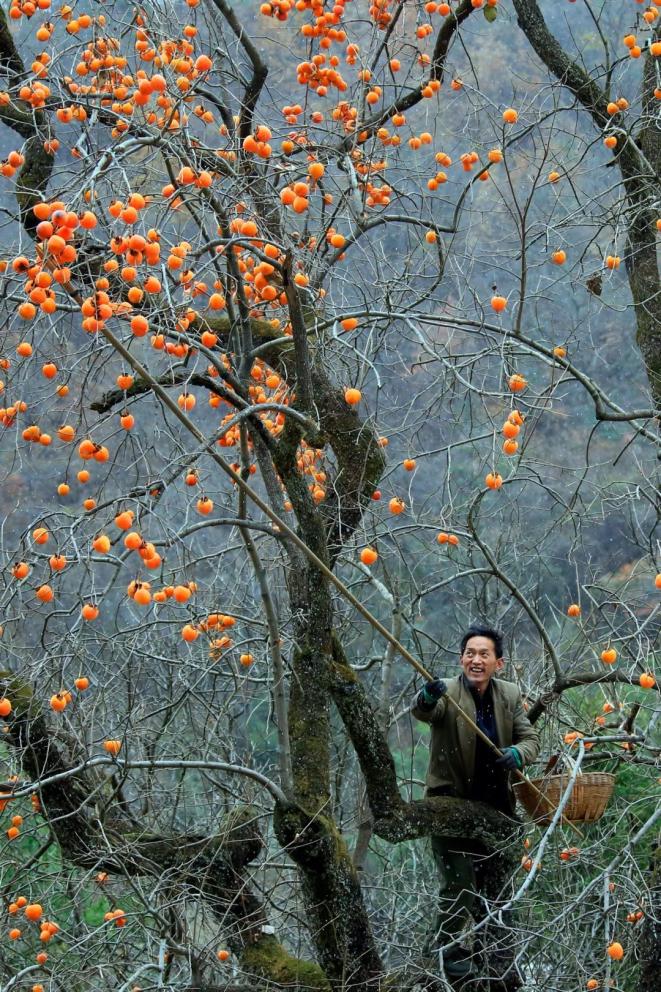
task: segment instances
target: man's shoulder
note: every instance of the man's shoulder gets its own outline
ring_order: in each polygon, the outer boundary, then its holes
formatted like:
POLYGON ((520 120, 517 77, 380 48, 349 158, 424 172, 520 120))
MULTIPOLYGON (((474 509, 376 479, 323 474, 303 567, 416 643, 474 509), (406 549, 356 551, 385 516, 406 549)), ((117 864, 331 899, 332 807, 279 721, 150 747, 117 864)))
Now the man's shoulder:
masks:
POLYGON ((453 677, 444 680, 446 684, 448 693, 454 697, 459 695, 463 689, 463 683, 462 676, 461 675, 453 677))
POLYGON ((506 699, 512 702, 516 701, 520 696, 520 691, 518 687, 515 683, 500 679, 492 678, 492 688, 506 699))

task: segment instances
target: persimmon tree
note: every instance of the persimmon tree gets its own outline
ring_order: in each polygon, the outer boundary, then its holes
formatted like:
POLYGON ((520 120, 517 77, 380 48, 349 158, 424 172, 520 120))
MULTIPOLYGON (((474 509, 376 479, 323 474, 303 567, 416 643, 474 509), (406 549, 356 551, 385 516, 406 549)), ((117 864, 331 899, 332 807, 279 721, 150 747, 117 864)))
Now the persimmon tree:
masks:
POLYGON ((2 574, 3 874, 8 933, 2 956, 4 988, 393 989, 443 986, 442 958, 430 961, 421 950, 437 891, 424 841, 433 832, 470 838, 488 855, 490 913, 470 930, 483 988, 501 989, 490 952, 506 918, 518 969, 530 986, 652 991, 660 954, 657 774, 658 497, 659 324, 658 11, 630 2, 596 12, 590 5, 466 0, 454 4, 278 2, 238 6, 222 0, 51 6, 50 0, 14 0, 0 15, 0 120, 3 126, 2 381, 2 574), (576 775, 593 768, 618 773, 607 814, 579 840, 562 824, 526 829, 481 804, 421 798, 428 742, 407 714, 419 678, 400 656, 402 645, 435 674, 453 674, 461 631, 479 617, 505 629, 509 677, 518 680, 549 757, 576 775))

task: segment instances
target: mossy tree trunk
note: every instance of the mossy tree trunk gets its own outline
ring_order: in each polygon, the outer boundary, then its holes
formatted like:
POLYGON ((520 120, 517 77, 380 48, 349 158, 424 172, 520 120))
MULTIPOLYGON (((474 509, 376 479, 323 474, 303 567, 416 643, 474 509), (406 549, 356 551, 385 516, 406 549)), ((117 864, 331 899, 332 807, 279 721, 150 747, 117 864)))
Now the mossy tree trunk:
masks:
MULTIPOLYGON (((52 136, 49 115, 41 110, 22 109, 17 103, 13 102, 0 106, 0 120, 19 135, 23 142, 24 162, 16 178, 15 192, 19 210, 20 221, 32 237, 38 221, 32 210, 33 205, 44 197, 54 166, 54 155, 46 151, 45 144, 52 136)), ((15 45, 4 10, 0 8, 0 62, 3 74, 12 86, 21 83, 28 75, 22 58, 15 45)))
MULTIPOLYGON (((383 969, 374 941, 360 884, 345 844, 332 817, 330 777, 330 687, 333 659, 333 599, 328 581, 306 559, 288 570, 287 582, 296 646, 293 656, 289 706, 289 725, 294 791, 291 809, 277 808, 274 823, 276 835, 300 869, 302 893, 319 962, 335 988, 377 988, 383 969)), ((333 497, 321 507, 315 506, 296 462, 301 429, 296 422, 288 421, 273 462, 287 490, 302 539, 327 566, 331 566, 341 546, 353 532, 378 481, 385 462, 373 430, 345 402, 341 391, 313 358, 306 369, 314 399, 314 412, 325 440, 333 450, 338 465, 333 497)))

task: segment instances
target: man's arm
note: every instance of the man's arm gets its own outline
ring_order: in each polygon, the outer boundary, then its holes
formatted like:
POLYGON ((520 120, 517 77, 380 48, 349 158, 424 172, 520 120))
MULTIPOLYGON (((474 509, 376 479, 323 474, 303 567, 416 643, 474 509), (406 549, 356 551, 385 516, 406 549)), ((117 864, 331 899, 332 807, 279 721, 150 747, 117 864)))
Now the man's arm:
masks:
POLYGON ((534 762, 540 752, 540 744, 538 732, 530 722, 523 707, 520 693, 516 701, 513 719, 512 742, 522 756, 524 766, 534 762))
POLYGON ((427 683, 415 698, 410 710, 413 716, 417 719, 427 723, 436 723, 442 720, 448 703, 444 697, 448 687, 442 680, 436 679, 427 683))

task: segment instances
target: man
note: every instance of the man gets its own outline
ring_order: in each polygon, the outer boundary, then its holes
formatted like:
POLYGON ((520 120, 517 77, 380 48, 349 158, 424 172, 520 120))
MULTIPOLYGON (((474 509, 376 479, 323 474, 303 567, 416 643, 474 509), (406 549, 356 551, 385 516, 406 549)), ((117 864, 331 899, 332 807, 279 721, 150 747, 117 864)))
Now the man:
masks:
MULTIPOLYGON (((417 719, 432 724, 430 754, 426 783, 426 796, 448 796, 485 802, 506 815, 514 815, 515 801, 510 780, 512 772, 535 760, 539 751, 538 735, 526 716, 518 687, 495 678, 504 668, 502 635, 491 627, 474 625, 467 630, 461 641, 461 675, 447 681, 436 679, 427 683, 414 701, 411 712, 417 719), (447 700, 452 699, 503 753, 499 758, 447 700)), ((480 917, 480 860, 476 847, 460 839, 432 835, 432 850, 440 881, 439 911, 429 950, 459 939, 472 916, 480 917)), ((451 981, 460 984, 471 975, 471 955, 459 944, 444 954, 445 971, 451 981)), ((492 958, 502 978, 502 988, 515 989, 521 983, 513 966, 511 950, 501 948, 492 958)))

